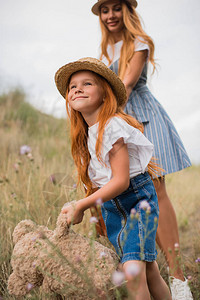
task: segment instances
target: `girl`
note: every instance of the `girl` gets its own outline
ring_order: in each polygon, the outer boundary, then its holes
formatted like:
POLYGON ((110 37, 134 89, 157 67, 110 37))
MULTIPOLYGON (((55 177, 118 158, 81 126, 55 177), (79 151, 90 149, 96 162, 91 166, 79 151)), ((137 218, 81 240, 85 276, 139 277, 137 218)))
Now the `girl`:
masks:
POLYGON ((157 196, 151 179, 147 171, 148 167, 151 174, 155 174, 151 160, 153 149, 153 145, 141 134, 142 127, 134 118, 125 114, 121 108, 126 100, 126 93, 125 88, 119 77, 97 59, 85 58, 61 67, 56 73, 55 80, 58 90, 66 100, 67 109, 71 124, 72 153, 78 172, 79 179, 83 182, 87 190, 86 197, 66 206, 61 211, 66 214, 68 224, 76 224, 82 221, 85 210, 94 206, 102 200, 102 212, 107 231, 108 237, 115 248, 120 257, 124 272, 128 281, 128 288, 133 298, 139 300, 150 300, 150 292, 156 300, 171 299, 168 287, 160 275, 158 267, 155 261, 156 257, 155 239, 158 214, 157 196), (133 279, 130 273, 131 266, 134 262, 141 271, 137 278, 133 279), (92 191, 97 188, 95 192, 92 191))
MULTIPOLYGON (((144 134, 154 145, 154 155, 158 160, 159 165, 165 170, 164 174, 172 173, 178 171, 191 165, 190 161, 178 134, 172 122, 160 104, 151 93, 146 85, 147 77, 147 66, 149 61, 155 70, 154 53, 154 44, 151 38, 144 32, 138 15, 135 9, 137 5, 137 0, 112 0, 108 1, 100 0, 93 5, 92 10, 94 14, 99 16, 100 26, 102 34, 100 59, 106 64, 121 78, 125 85, 127 93, 127 100, 125 104, 125 112, 133 116, 144 125, 144 134)), ((164 176, 157 181, 154 181, 159 203, 160 215, 157 236, 157 240, 158 244, 163 251, 167 259, 170 274, 174 276, 169 278, 174 279, 171 288, 175 300, 179 293, 182 299, 192 299, 191 293, 188 285, 184 278, 183 273, 180 267, 179 251, 175 250, 174 245, 179 243, 178 228, 175 213, 166 191, 164 176), (170 248, 173 252, 168 252, 170 248)))

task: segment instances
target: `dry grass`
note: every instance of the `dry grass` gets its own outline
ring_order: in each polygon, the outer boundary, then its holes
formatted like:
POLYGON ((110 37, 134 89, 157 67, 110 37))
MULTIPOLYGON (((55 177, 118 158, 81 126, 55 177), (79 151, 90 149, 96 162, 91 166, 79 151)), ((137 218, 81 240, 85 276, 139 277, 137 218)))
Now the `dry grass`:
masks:
MULTIPOLYGON (((13 246, 12 239, 12 232, 17 223, 23 219, 29 218, 39 224, 48 225, 49 228, 54 228, 56 218, 59 213, 61 208, 66 201, 79 198, 83 192, 73 188, 74 179, 73 163, 70 154, 70 144, 67 136, 68 128, 65 120, 57 120, 52 117, 41 114, 24 102, 25 95, 21 91, 17 90, 6 95, 0 96, 0 127, 1 143, 0 166, 0 275, 0 299, 15 299, 8 295, 6 287, 7 278, 11 272, 10 263, 10 258, 13 246), (26 155, 19 155, 19 149, 22 144, 28 144, 32 149, 33 160, 26 155), (59 185, 52 182, 51 174, 55 174, 54 178, 59 185)), ((173 203, 177 215, 180 233, 180 243, 183 257, 182 262, 185 269, 185 274, 191 276, 191 286, 195 300, 200 299, 200 278, 199 271, 200 265, 194 261, 200 256, 200 245, 199 241, 200 225, 199 223, 200 219, 199 213, 200 203, 200 166, 195 166, 178 173, 167 176, 167 182, 168 192, 173 203)), ((89 213, 87 213, 84 222, 75 228, 88 236, 89 232, 89 227, 88 223, 89 213)), ((167 281, 166 268, 166 264, 160 252, 158 260, 162 275, 167 281)), ((29 299, 41 299, 39 292, 29 295, 29 299)))

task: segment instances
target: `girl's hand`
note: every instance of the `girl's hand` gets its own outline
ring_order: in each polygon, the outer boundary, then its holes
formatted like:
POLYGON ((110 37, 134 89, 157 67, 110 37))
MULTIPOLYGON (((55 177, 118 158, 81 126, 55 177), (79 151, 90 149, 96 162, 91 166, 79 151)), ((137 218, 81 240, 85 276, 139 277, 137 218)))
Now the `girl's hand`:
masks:
POLYGON ((73 224, 78 224, 82 222, 84 214, 84 211, 80 210, 77 201, 73 201, 69 203, 65 203, 62 209, 61 210, 63 214, 66 214, 67 221, 68 225, 73 224))

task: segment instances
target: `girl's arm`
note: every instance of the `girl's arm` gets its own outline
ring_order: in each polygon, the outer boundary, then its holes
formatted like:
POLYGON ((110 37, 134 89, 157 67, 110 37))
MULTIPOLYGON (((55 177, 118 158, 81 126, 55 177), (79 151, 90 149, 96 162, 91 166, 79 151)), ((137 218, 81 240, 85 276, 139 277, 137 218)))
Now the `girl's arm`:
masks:
POLYGON ((138 81, 144 67, 148 54, 148 50, 141 50, 143 51, 139 51, 135 52, 131 60, 130 61, 128 69, 126 70, 123 82, 125 86, 127 94, 127 102, 132 90, 135 86, 138 81))
POLYGON ((77 201, 74 206, 70 204, 62 209, 63 213, 67 214, 67 220, 68 224, 72 223, 77 224, 81 222, 83 218, 84 212, 87 209, 95 205, 98 199, 100 199, 105 202, 117 196, 127 189, 129 185, 129 157, 128 153, 127 146, 123 141, 123 138, 120 138, 113 146, 113 147, 109 153, 109 159, 111 167, 112 173, 112 177, 110 181, 104 186, 89 196, 77 201))

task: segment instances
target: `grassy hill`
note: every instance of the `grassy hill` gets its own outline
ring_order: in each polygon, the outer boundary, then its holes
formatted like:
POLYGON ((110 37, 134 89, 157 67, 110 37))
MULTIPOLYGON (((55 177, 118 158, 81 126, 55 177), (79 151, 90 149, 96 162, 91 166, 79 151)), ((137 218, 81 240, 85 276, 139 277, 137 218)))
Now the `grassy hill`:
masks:
MULTIPOLYGON (((31 219, 37 223, 46 225, 50 228, 54 228, 56 219, 64 203, 69 200, 78 199, 82 192, 74 188, 74 165, 70 154, 69 127, 67 121, 62 119, 57 119, 39 112, 26 102, 26 96, 23 91, 17 89, 8 93, 0 96, 0 135, 1 139, 0 164, 0 299, 15 299, 8 295, 6 287, 7 278, 11 272, 10 259, 13 247, 12 234, 14 228, 18 222, 24 219, 31 219), (22 145, 28 145, 31 149, 29 154, 20 154, 20 149, 22 145)), ((185 271, 186 276, 191 276, 190 282, 194 297, 196 300, 200 298, 200 263, 195 262, 200 255, 200 245, 199 241, 200 227, 200 216, 199 212, 200 204, 200 166, 194 166, 183 171, 167 176, 167 180, 168 192, 176 210, 180 233, 180 241, 182 253, 182 261, 185 271)), ((167 281, 166 266, 165 261, 161 252, 159 252, 158 261, 163 276, 167 281)), ((90 235, 87 215, 85 221, 75 229, 87 235, 90 235)), ((42 299, 39 292, 34 292, 24 299, 42 299)))

